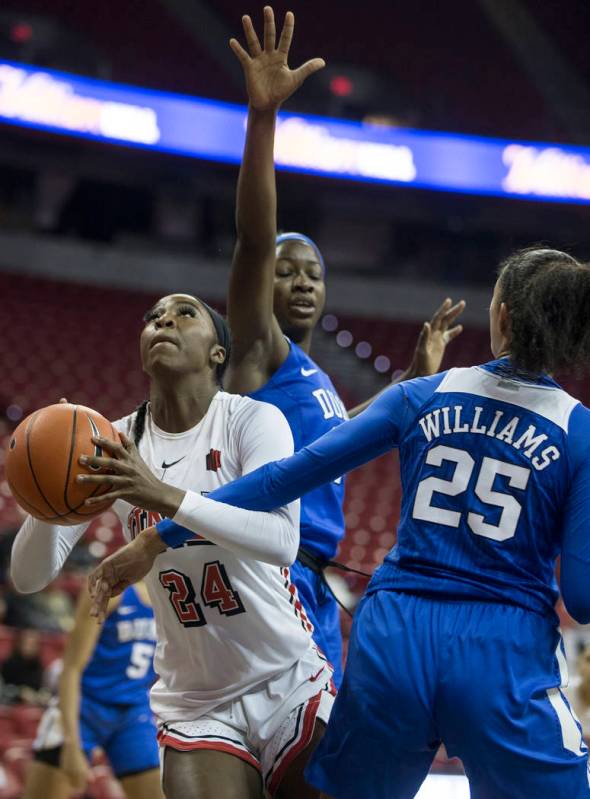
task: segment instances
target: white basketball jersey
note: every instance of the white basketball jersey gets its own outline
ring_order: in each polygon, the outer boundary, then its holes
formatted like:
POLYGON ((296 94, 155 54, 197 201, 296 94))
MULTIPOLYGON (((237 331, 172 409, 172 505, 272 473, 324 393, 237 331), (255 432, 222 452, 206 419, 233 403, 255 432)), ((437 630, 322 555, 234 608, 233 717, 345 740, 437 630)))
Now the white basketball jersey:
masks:
MULTIPOLYGON (((152 708, 161 721, 195 719, 287 669, 315 648, 311 636, 312 629, 291 582, 288 568, 240 558, 225 549, 197 536, 183 547, 167 550, 158 556, 146 581, 155 614, 158 640, 154 664, 159 677, 151 692, 152 708)), ((220 391, 214 398, 205 417, 192 429, 175 435, 158 429, 148 413, 139 451, 146 464, 161 479, 178 488, 207 493, 241 476, 249 444, 248 429, 260 424, 260 414, 270 427, 259 465, 286 455, 281 420, 275 417, 281 412, 266 404, 220 391)), ((118 500, 114 506, 129 540, 161 517, 118 500)), ((130 435, 135 414, 114 423, 116 428, 130 435)), ((326 664, 318 655, 317 669, 326 664)), ((310 670, 316 662, 310 657, 310 670)))

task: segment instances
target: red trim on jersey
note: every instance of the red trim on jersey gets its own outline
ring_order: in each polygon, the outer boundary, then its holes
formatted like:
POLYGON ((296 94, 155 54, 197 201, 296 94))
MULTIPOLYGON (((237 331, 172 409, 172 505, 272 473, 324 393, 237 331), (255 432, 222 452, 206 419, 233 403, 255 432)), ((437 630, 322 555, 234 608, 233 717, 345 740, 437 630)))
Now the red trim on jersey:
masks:
POLYGON ((288 768, 296 757, 307 747, 311 740, 315 726, 316 717, 320 705, 322 690, 316 695, 308 700, 302 727, 302 731, 298 739, 293 744, 291 748, 286 752, 278 766, 273 770, 272 777, 267 789, 271 796, 276 792, 288 768))
POLYGON ((160 746, 168 746, 173 749, 180 751, 210 750, 224 752, 235 756, 253 766, 260 772, 261 768, 260 762, 246 750, 220 741, 205 741, 197 739, 190 741, 181 741, 165 733, 158 732, 158 742, 160 746))
POLYGON ((314 627, 312 623, 310 622, 304 607, 300 600, 296 586, 291 582, 290 575, 290 570, 286 567, 281 567, 281 573, 285 581, 284 586, 287 590, 289 594, 289 601, 293 608, 295 615, 301 623, 304 630, 310 634, 313 633, 314 627))

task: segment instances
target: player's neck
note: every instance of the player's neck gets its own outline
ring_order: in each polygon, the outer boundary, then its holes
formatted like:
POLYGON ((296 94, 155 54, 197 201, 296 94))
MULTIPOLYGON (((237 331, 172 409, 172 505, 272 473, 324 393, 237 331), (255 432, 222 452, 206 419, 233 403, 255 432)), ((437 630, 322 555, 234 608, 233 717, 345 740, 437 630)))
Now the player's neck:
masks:
POLYGON ((181 387, 174 386, 174 388, 163 385, 152 386, 150 393, 150 410, 153 421, 160 429, 170 433, 178 433, 186 431, 198 424, 203 418, 207 412, 214 395, 219 391, 217 386, 210 385, 196 387, 192 384, 181 387))
POLYGON ((304 334, 299 336, 290 335, 291 340, 301 348, 308 356, 310 355, 313 335, 313 329, 309 329, 311 330, 306 330, 304 334))

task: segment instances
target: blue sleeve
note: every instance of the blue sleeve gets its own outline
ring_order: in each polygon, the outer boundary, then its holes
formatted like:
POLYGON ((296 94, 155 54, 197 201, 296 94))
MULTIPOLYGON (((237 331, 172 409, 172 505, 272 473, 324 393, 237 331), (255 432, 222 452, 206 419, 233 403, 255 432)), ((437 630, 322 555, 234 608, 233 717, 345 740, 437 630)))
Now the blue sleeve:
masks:
POLYGON ((590 455, 588 444, 590 437, 590 412, 582 406, 578 406, 572 414, 570 425, 570 436, 573 440, 572 452, 573 468, 572 480, 565 508, 563 528, 561 563, 561 590, 563 601, 569 613, 578 623, 585 624, 590 623, 590 455))
MULTIPOLYGON (((340 425, 288 458, 266 464, 243 477, 209 493, 207 498, 245 509, 257 511, 269 511, 287 504, 319 486, 336 479, 351 470, 381 455, 398 445, 409 405, 407 393, 401 383, 388 389, 363 412, 351 420, 340 425)), ((194 534, 169 519, 165 519, 157 524, 158 532, 168 546, 178 546, 193 538, 194 534)))

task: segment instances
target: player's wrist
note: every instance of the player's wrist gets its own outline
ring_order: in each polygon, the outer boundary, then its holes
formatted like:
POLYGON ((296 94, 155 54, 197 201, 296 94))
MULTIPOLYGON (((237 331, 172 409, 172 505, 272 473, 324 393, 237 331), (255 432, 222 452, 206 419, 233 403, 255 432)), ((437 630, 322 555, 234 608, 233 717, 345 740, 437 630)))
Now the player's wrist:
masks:
POLYGON ((180 508, 186 492, 173 486, 164 483, 160 483, 158 500, 157 501, 157 511, 164 516, 168 518, 173 518, 180 508))
POLYGON ((166 544, 160 535, 156 527, 150 527, 140 533, 136 540, 140 543, 140 545, 146 554, 153 559, 166 550, 167 546, 166 544))
POLYGON ((280 109, 280 104, 274 104, 262 107, 256 107, 250 102, 248 107, 249 115, 251 124, 265 124, 274 126, 278 114, 280 109))

